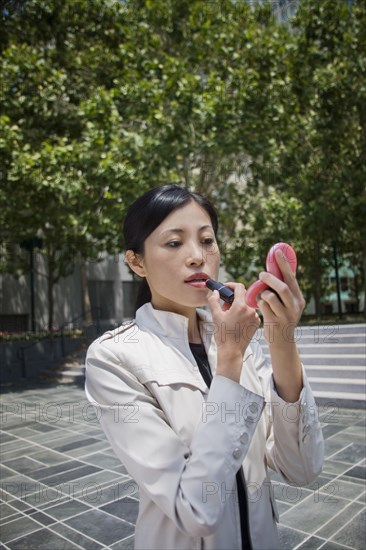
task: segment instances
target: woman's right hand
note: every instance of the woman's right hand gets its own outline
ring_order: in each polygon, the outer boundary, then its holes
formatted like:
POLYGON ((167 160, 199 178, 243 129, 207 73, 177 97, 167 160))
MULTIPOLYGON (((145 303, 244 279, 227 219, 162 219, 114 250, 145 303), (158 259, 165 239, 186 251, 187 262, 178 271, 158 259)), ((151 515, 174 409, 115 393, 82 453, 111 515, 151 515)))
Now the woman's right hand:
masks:
POLYGON ((245 298, 246 291, 244 285, 239 283, 229 282, 224 285, 234 291, 235 296, 231 305, 226 303, 221 307, 219 292, 215 290, 208 299, 208 303, 212 314, 212 318, 214 325, 214 335, 217 347, 218 354, 217 358, 218 360, 216 374, 225 376, 239 382, 243 361, 244 353, 260 324, 260 319, 255 309, 246 305, 245 298))

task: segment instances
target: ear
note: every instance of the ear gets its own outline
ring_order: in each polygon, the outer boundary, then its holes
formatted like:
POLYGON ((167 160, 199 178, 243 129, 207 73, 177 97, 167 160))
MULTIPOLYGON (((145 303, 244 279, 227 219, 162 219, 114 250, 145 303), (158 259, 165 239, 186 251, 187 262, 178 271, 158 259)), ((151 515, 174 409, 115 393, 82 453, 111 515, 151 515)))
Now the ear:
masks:
POLYGON ((127 250, 125 253, 125 261, 129 266, 132 271, 141 277, 145 277, 146 275, 145 271, 142 257, 138 254, 131 250, 127 250))

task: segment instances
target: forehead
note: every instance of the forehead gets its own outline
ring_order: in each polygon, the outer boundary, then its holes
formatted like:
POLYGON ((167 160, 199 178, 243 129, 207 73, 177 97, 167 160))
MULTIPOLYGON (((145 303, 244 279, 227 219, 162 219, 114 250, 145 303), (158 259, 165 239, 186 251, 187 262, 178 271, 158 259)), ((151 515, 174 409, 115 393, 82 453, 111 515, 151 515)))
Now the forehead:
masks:
POLYGON ((206 226, 212 227, 210 216, 201 206, 194 201, 191 201, 183 206, 176 209, 168 215, 153 233, 160 235, 170 229, 181 229, 185 231, 197 231, 206 226))

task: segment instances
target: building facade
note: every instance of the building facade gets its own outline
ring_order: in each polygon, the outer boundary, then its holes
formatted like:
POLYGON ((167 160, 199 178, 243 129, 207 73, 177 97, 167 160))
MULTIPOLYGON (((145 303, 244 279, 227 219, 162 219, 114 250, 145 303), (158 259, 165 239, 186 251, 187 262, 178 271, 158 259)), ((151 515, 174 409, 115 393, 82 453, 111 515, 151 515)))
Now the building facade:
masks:
MULTIPOLYGON (((106 256, 94 262, 87 262, 87 270, 88 286, 93 323, 99 326, 100 331, 119 326, 124 321, 133 317, 135 303, 139 286, 140 279, 130 271, 124 261, 124 254, 120 253, 112 256, 106 256)), ((0 332, 20 332, 32 329, 32 294, 30 273, 19 277, 3 274, 0 278, 0 332)), ((54 287, 53 297, 54 301, 54 329, 69 328, 76 326, 82 326, 85 315, 83 305, 80 266, 76 264, 72 273, 68 276, 61 279, 54 287)), ((37 333, 48 329, 48 305, 46 267, 42 254, 34 253, 33 287, 35 322, 35 329, 37 333)), ((221 267, 219 276, 220 280, 227 280, 227 274, 221 267)))
MULTIPOLYGON (((120 253, 113 256, 107 256, 94 262, 87 263, 88 285, 93 321, 98 328, 98 332, 119 326, 122 322, 133 317, 136 298, 140 279, 130 271, 124 261, 124 254, 120 253)), ((0 332, 20 332, 32 329, 31 302, 31 278, 29 273, 18 278, 4 274, 0 276, 0 332)), ((81 327, 85 316, 83 305, 80 266, 76 265, 72 274, 60 280, 54 287, 54 329, 81 327)), ((34 258, 34 308, 36 333, 48 329, 48 306, 46 268, 43 255, 35 253, 34 258)), ((363 310, 364 297, 360 288, 361 278, 346 263, 339 269, 342 314, 356 313, 363 310)), ((338 313, 338 302, 336 288, 335 271, 331 270, 328 277, 327 291, 323 301, 323 311, 325 315, 338 313)), ((312 299, 307 305, 306 314, 314 314, 314 303, 312 299)), ((222 281, 230 279, 222 266, 218 278, 222 281)))

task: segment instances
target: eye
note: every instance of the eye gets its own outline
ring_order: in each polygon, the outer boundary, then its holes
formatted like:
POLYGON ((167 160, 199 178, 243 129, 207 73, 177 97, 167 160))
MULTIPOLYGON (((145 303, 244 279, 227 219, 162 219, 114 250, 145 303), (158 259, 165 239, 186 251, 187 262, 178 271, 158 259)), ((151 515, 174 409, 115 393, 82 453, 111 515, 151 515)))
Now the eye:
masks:
POLYGON ((181 245, 181 242, 179 241, 171 241, 167 243, 167 246, 170 247, 175 248, 181 245))
POLYGON ((206 238, 205 240, 204 238, 203 244, 206 245, 211 245, 215 243, 215 240, 212 238, 206 238))

